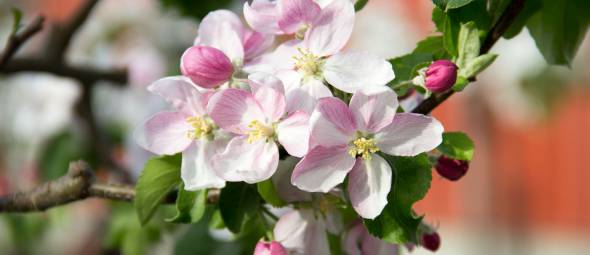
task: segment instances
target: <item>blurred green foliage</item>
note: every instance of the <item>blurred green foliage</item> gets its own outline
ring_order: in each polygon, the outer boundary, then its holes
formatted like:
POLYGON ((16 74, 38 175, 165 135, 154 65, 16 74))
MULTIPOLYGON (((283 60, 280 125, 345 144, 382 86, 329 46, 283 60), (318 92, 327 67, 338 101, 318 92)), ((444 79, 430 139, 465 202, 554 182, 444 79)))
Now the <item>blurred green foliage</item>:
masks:
POLYGON ((176 10, 182 15, 198 20, 200 20, 204 17, 210 12, 215 10, 228 8, 234 2, 231 0, 159 0, 163 7, 176 10))

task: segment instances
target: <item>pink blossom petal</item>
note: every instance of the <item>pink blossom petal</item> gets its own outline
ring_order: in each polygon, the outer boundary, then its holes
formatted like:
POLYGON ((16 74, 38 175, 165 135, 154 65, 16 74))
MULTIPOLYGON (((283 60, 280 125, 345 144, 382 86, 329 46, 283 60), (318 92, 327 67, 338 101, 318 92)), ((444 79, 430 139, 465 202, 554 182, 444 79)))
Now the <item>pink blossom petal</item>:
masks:
POLYGON ((390 244, 375 237, 368 233, 368 232, 363 224, 359 222, 357 223, 346 233, 344 241, 342 245, 345 252, 350 255, 361 255, 365 254, 378 255, 395 255, 399 254, 399 246, 394 244, 390 244))
POLYGON ((184 189, 192 191, 209 188, 221 188, 225 186, 225 181, 218 176, 211 165, 211 161, 219 146, 215 141, 210 141, 206 138, 196 140, 196 141, 183 152, 182 156, 181 173, 181 177, 184 183, 184 189))
POLYGON ((242 39, 243 43, 244 51, 244 56, 246 62, 260 55, 270 48, 274 42, 274 37, 272 36, 263 34, 255 31, 248 30, 244 32, 244 38, 242 39))
POLYGON ((279 161, 278 169, 272 177, 272 182, 274 186, 277 193, 282 200, 288 203, 297 202, 308 202, 312 200, 311 194, 309 192, 305 192, 292 185, 291 178, 295 165, 299 162, 299 158, 289 156, 285 159, 279 161))
POLYGON ((348 145, 335 147, 326 147, 318 146, 311 150, 307 154, 295 167, 291 180, 294 185, 303 190, 311 192, 322 192, 326 193, 339 184, 343 182, 347 173, 351 170, 354 165, 355 159, 348 154, 348 145))
POLYGON ((309 114, 302 112, 295 112, 288 117, 280 122, 277 127, 278 141, 285 149, 290 155, 297 157, 302 157, 307 153, 308 149, 309 133, 310 135, 309 126, 309 114))
POLYGON ((288 213, 282 216, 276 224, 273 232, 276 240, 278 241, 293 254, 310 254, 325 255, 330 254, 329 245, 326 235, 325 224, 321 217, 317 218, 317 220, 312 210, 306 209, 300 209, 288 213))
POLYGON ((349 175, 348 190, 352 206, 361 217, 368 219, 373 219, 379 215, 387 203, 387 196, 391 187, 392 175, 391 168, 387 162, 380 155, 373 155, 371 159, 358 159, 349 175))
MULTIPOLYGON (((300 79, 298 85, 291 85, 292 88, 287 92, 287 112, 302 111, 311 114, 314 109, 318 99, 326 97, 332 97, 332 94, 328 87, 325 86, 322 81, 315 79, 308 78, 304 79, 300 79)), ((301 74, 297 72, 296 73, 301 74)))
POLYGON ((254 0, 251 4, 245 3, 243 9, 244 17, 249 25, 256 31, 266 34, 282 34, 282 32, 278 25, 279 13, 276 2, 267 0, 254 0))
POLYGON ((350 103, 350 109, 352 112, 359 130, 366 131, 370 133, 376 133, 385 127, 392 123, 398 107, 399 106, 396 93, 388 87, 383 86, 381 87, 368 87, 357 91, 352 97, 350 103))
POLYGON ((279 0, 277 3, 281 15, 278 21, 278 24, 281 30, 288 34, 292 34, 297 32, 306 26, 308 26, 317 18, 321 11, 320 7, 317 3, 312 0, 279 0))
POLYGON ((327 97, 319 99, 315 109, 310 118, 311 132, 311 142, 326 147, 345 145, 349 143, 354 136, 356 129, 356 125, 352 113, 346 104, 339 99, 334 97, 327 97))
POLYGON ((288 255, 288 253, 286 249, 278 242, 274 241, 270 242, 265 242, 261 240, 257 244, 254 251, 254 255, 288 255))
POLYGON ((154 115, 141 126, 136 129, 134 133, 134 138, 141 147, 156 154, 163 155, 172 155, 185 150, 193 141, 188 136, 188 131, 192 128, 186 121, 187 115, 179 112, 161 112, 154 115))
POLYGON ((151 84, 148 88, 149 91, 163 98, 175 108, 179 111, 192 116, 201 116, 207 114, 206 109, 209 98, 213 93, 209 91, 199 91, 196 86, 184 77, 180 76, 173 77, 168 77, 158 80, 151 84))
POLYGON ((296 40, 290 40, 280 45, 273 51, 269 53, 263 55, 249 62, 244 66, 243 70, 248 73, 261 72, 271 73, 274 74, 280 71, 289 70, 294 70, 295 61, 292 56, 298 56, 297 46, 299 48, 300 42, 296 40))
POLYGON ((283 116, 285 112, 286 102, 283 83, 275 76, 265 73, 255 73, 248 76, 249 83, 255 98, 270 121, 274 122, 283 116))
POLYGON ((253 120, 257 120, 263 123, 266 123, 265 116, 260 106, 251 93, 247 91, 239 89, 226 89, 218 92, 210 98, 208 108, 209 115, 219 127, 229 132, 237 134, 245 134, 251 129, 247 127, 253 120))
POLYGON ((353 3, 349 0, 335 0, 323 9, 319 17, 314 22, 311 27, 306 33, 303 45, 313 53, 320 56, 327 56, 332 55, 338 52, 344 47, 351 36, 354 24, 355 15, 353 3))
POLYGON ((332 56, 327 59, 324 67, 323 74, 326 80, 335 87, 343 91, 350 93, 354 93, 361 88, 376 86, 384 86, 395 77, 392 66, 388 61, 375 55, 366 53, 341 53, 332 56))
POLYGON ((244 49, 242 41, 244 34, 245 28, 238 16, 232 12, 225 10, 217 10, 209 13, 201 22, 198 33, 199 35, 195 40, 195 45, 210 46, 218 49, 225 53, 230 60, 243 59, 244 57, 244 49))
POLYGON ((393 122, 376 134, 374 138, 379 149, 385 153, 392 155, 403 156, 414 156, 424 152, 429 151, 437 147, 442 141, 443 126, 435 119, 431 117, 423 115, 410 113, 400 113, 395 115, 393 122))
POLYGON ((214 88, 229 80, 231 78, 233 71, 233 66, 229 58, 221 51, 213 47, 201 46, 193 46, 184 52, 181 58, 181 70, 184 75, 190 78, 193 82, 202 87, 207 88, 214 88))
POLYGON ((264 138, 253 143, 249 143, 246 136, 240 137, 234 137, 229 143, 225 151, 217 155, 213 159, 213 166, 218 175, 227 181, 243 181, 249 183, 256 183, 268 179, 273 175, 277 168, 279 159, 279 154, 277 145, 273 142, 267 142, 264 138))

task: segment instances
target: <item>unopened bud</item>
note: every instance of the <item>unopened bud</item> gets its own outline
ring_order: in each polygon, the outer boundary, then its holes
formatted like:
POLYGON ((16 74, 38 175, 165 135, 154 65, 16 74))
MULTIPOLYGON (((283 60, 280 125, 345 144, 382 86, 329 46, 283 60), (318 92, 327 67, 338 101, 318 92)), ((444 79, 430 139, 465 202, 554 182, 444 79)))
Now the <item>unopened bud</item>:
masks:
POLYGON ((443 155, 438 158, 437 163, 435 167, 439 175, 449 180, 454 181, 458 180, 466 174, 469 168, 469 161, 459 160, 450 158, 443 155))
POLYGON ((426 71, 425 84, 427 89, 433 92, 443 92, 451 88, 455 83, 457 79, 457 71, 458 67, 452 62, 448 60, 437 60, 430 65, 426 71))
POLYGON ((421 240, 421 245, 425 248, 433 252, 437 251, 439 249, 441 242, 439 234, 436 232, 432 232, 430 233, 423 233, 421 240))
POLYGON ((288 254, 285 248, 278 242, 274 241, 270 242, 266 242, 262 240, 257 243, 257 244, 254 251, 254 255, 286 255, 288 254))
POLYGON ((233 65, 229 58, 221 51, 215 48, 204 46, 193 46, 186 50, 181 57, 181 70, 182 74, 188 77, 197 85, 204 88, 213 88, 222 84, 230 79, 233 73, 233 65))

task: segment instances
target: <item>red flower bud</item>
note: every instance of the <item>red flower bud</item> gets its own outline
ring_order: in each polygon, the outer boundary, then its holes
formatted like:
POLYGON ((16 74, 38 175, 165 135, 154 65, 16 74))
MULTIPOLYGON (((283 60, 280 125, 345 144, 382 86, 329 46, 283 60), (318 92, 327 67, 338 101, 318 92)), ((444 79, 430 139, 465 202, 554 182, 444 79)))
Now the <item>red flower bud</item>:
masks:
POLYGON ((254 255, 286 255, 288 254, 286 250, 280 243, 275 241, 269 242, 265 242, 261 239, 257 244, 255 248, 254 255))
POLYGON ((443 92, 451 88, 455 84, 457 77, 457 71, 458 67, 452 62, 448 60, 437 60, 432 63, 428 68, 426 72, 425 85, 428 90, 435 92, 443 92))
POLYGON ((424 233, 422 236, 421 241, 421 245, 425 248, 433 252, 435 252, 439 249, 441 242, 439 234, 437 232, 434 232, 430 233, 424 233))
POLYGON ((197 85, 204 88, 213 88, 227 81, 231 78, 233 71, 233 66, 229 58, 221 51, 215 48, 204 46, 193 46, 186 50, 181 57, 181 66, 180 66, 182 74, 188 77, 197 85))
POLYGON ((438 158, 437 163, 435 167, 439 175, 447 179, 452 181, 456 181, 465 175, 468 170, 469 166, 469 161, 458 160, 447 157, 443 155, 438 158))

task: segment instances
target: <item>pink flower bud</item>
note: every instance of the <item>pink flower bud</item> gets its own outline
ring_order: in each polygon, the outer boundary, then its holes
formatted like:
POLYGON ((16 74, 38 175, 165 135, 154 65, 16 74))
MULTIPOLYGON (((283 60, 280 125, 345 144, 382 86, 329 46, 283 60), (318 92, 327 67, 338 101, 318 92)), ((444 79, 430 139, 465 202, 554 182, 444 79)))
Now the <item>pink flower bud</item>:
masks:
POLYGON ((468 170, 469 166, 469 162, 467 161, 459 160, 450 158, 443 155, 438 158, 437 163, 435 167, 439 175, 449 180, 454 181, 458 180, 465 175, 468 170))
POLYGON ((426 76, 425 83, 426 88, 434 92, 443 92, 451 88, 455 84, 457 77, 457 71, 458 67, 452 62, 448 60, 437 60, 432 63, 428 68, 426 72, 426 76))
POLYGON ((441 242, 439 234, 436 232, 432 232, 430 233, 425 233, 422 235, 421 244, 423 247, 433 252, 435 252, 439 249, 441 242))
POLYGON ((213 88, 229 80, 233 73, 233 66, 229 58, 221 51, 215 48, 204 46, 193 46, 186 50, 181 57, 181 70, 182 74, 190 78, 196 85, 206 88, 213 88))
POLYGON ((280 243, 275 241, 269 242, 265 242, 261 239, 256 246, 254 251, 254 255, 286 255, 288 254, 286 250, 280 243))

